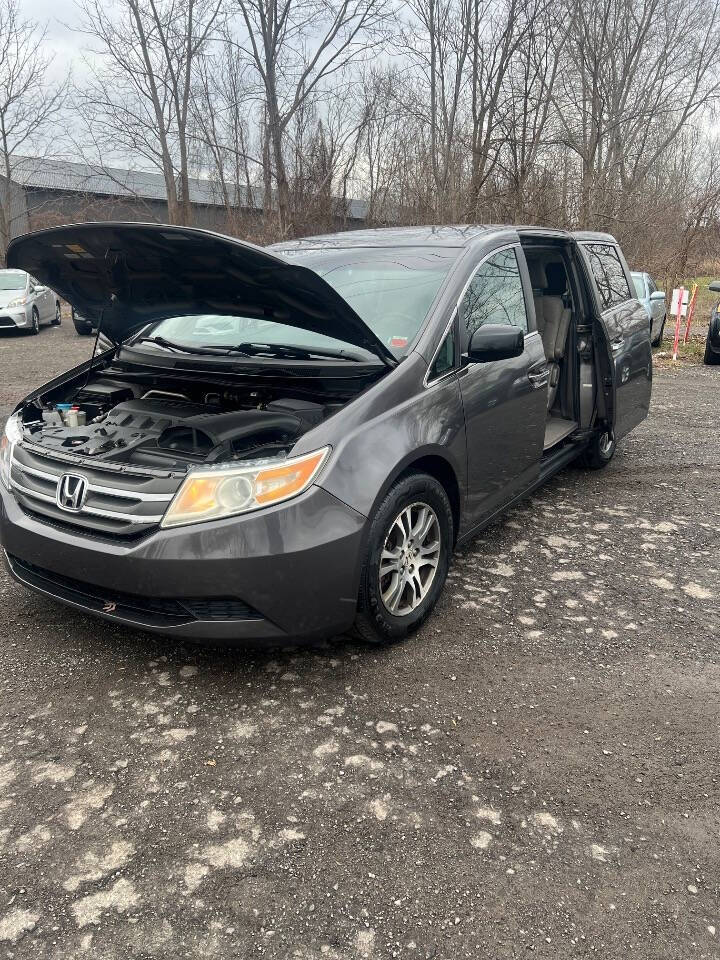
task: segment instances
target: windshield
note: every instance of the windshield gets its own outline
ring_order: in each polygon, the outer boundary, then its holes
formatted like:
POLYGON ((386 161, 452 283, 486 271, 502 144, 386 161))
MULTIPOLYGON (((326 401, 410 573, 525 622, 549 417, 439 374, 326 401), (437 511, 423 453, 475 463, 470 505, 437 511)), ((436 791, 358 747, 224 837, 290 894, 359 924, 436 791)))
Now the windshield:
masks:
POLYGON ((315 271, 341 295, 382 342, 399 358, 404 356, 423 323, 444 279, 460 252, 451 248, 382 248, 304 249, 279 250, 283 256, 315 271))
POLYGON ((4 271, 0 270, 0 291, 9 291, 24 290, 26 285, 27 275, 24 271, 4 271))
POLYGON ((633 273, 631 275, 635 289, 636 297, 639 299, 645 299, 645 285, 642 273, 633 273))
MULTIPOLYGON (((399 359, 403 358, 423 323, 443 281, 458 254, 454 249, 351 248, 339 250, 274 250, 290 260, 314 270, 341 295, 389 350, 399 359)), ((205 314, 172 317, 144 329, 135 341, 149 337, 166 341, 154 345, 160 349, 185 348, 244 348, 250 356, 280 356, 281 351, 257 348, 280 346, 353 360, 371 361, 374 355, 342 340, 342 319, 335 321, 333 329, 337 336, 324 335, 272 319, 205 314)))
POLYGON ((162 349, 186 349, 200 352, 204 349, 220 352, 236 348, 239 354, 273 356, 272 347, 296 348, 300 351, 321 351, 320 355, 338 356, 353 359, 372 360, 373 355, 344 341, 275 321, 231 315, 214 314, 184 315, 170 318, 144 328, 130 343, 154 342, 162 349))

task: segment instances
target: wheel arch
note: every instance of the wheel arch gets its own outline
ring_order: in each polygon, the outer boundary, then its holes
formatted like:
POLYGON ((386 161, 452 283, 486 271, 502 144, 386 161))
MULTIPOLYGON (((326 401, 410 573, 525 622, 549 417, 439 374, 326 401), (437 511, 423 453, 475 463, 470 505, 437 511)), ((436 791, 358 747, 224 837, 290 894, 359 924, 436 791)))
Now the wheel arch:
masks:
POLYGON ((456 470, 448 458, 437 452, 417 452, 397 464, 382 486, 376 498, 371 513, 372 517, 393 485, 404 476, 416 472, 424 472, 436 479, 444 488, 450 502, 453 519, 453 547, 457 542, 462 510, 462 494, 456 470))

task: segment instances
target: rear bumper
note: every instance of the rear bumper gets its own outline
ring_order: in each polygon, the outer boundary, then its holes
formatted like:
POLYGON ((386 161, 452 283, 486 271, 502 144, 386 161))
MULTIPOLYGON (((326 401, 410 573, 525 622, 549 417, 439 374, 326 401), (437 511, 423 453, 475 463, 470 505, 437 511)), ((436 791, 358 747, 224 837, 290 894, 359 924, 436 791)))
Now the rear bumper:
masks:
POLYGON ((50 525, 24 512, 6 490, 0 487, 0 535, 5 563, 15 579, 32 589, 91 614, 143 630, 201 641, 243 642, 248 640, 279 641, 328 636, 347 630, 354 620, 366 518, 317 486, 304 495, 279 506, 240 518, 156 531, 139 542, 93 538, 50 525))

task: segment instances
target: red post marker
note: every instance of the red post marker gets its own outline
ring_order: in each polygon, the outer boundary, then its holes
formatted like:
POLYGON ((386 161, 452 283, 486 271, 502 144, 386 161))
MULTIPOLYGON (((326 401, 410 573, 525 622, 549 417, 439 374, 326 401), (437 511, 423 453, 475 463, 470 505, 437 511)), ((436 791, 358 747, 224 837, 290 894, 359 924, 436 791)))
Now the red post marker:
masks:
POLYGON ((698 289, 698 284, 693 284, 690 300, 688 307, 686 325, 683 343, 687 344, 690 337, 690 331, 698 289))
POLYGON ((679 290, 675 330, 673 352, 673 361, 677 360, 678 347, 679 343, 682 309, 685 290, 683 286, 679 290))

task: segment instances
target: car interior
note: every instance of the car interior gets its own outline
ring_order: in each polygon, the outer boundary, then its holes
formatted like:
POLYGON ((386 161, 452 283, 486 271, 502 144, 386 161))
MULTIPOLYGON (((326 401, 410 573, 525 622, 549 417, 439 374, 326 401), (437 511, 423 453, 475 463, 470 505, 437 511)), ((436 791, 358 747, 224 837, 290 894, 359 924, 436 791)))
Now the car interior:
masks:
POLYGON ((537 327, 542 339, 550 374, 547 403, 547 416, 544 449, 548 450, 569 436, 578 426, 576 415, 576 401, 577 365, 574 361, 577 355, 576 344, 577 311, 567 262, 561 249, 532 247, 525 250, 533 293, 537 327))

